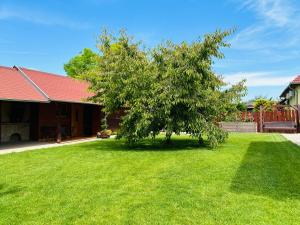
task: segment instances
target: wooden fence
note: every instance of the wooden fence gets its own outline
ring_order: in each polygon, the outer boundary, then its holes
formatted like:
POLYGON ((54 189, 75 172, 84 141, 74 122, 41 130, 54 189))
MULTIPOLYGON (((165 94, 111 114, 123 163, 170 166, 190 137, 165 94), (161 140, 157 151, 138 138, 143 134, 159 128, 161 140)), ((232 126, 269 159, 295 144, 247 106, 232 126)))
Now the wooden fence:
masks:
POLYGON ((253 112, 243 112, 238 116, 237 120, 244 122, 256 122, 257 126, 257 132, 277 132, 288 133, 296 131, 299 132, 299 108, 292 106, 278 106, 272 110, 274 111, 266 111, 262 106, 259 111, 253 112), (293 125, 295 129, 291 129, 293 125))
POLYGON ((240 132, 244 133, 251 132, 257 132, 257 123, 255 122, 221 122, 220 125, 222 128, 223 129, 229 132, 240 132))

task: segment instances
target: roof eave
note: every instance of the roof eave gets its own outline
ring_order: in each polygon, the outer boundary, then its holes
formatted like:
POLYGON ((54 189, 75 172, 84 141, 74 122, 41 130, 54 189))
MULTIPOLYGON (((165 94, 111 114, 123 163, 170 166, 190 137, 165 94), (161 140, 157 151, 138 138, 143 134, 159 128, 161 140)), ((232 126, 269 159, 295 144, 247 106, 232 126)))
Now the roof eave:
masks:
POLYGON ((50 101, 37 100, 25 99, 16 99, 4 98, 0 98, 0 101, 8 101, 21 102, 25 102, 40 103, 50 103, 50 101))
POLYGON ((68 103, 83 104, 96 105, 100 105, 102 104, 92 102, 88 102, 78 101, 74 101, 64 100, 60 100, 50 99, 51 102, 59 102, 68 103))
POLYGON ((289 84, 283 91, 280 95, 279 97, 281 98, 282 97, 286 97, 284 96, 289 89, 291 89, 291 85, 295 84, 291 82, 290 84, 289 82, 289 84))

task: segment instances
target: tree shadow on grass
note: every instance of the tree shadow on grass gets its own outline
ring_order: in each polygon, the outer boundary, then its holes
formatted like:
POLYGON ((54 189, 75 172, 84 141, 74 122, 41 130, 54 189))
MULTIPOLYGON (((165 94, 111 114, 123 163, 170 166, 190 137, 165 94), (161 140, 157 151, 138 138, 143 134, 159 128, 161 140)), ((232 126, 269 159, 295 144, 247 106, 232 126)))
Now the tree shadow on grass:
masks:
POLYGON ((279 142, 252 142, 249 147, 239 168, 231 184, 231 190, 237 193, 244 193, 264 196, 279 200, 290 199, 300 199, 300 148, 288 141, 283 141, 279 142))
POLYGON ((102 143, 94 144, 93 146, 93 150, 112 151, 135 151, 139 152, 146 151, 175 151, 198 150, 208 150, 208 147, 205 146, 205 142, 203 145, 199 145, 198 140, 189 138, 191 139, 186 138, 188 139, 176 139, 172 140, 172 142, 168 144, 162 139, 154 139, 156 140, 147 139, 138 143, 134 145, 129 145, 123 140, 107 140, 100 142, 102 143))
POLYGON ((11 187, 7 185, 1 184, 0 185, 0 198, 5 196, 8 195, 17 193, 21 191, 22 189, 23 188, 17 187, 11 187))

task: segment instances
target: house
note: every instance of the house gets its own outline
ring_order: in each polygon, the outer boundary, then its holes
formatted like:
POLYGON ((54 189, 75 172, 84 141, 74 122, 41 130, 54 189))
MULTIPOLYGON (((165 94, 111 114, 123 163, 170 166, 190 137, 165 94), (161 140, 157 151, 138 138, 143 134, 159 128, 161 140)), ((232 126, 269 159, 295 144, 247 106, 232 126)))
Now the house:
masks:
MULTIPOLYGON (((61 140, 79 137, 93 136, 99 131, 101 120, 103 116, 100 105, 90 102, 87 99, 93 95, 88 89, 88 83, 83 81, 76 80, 69 77, 18 67, 8 67, 0 66, 0 142, 17 141, 55 141, 60 142, 61 140)), ((119 120, 118 115, 114 115, 108 119, 109 126, 113 129, 117 127, 119 120)))
POLYGON ((247 108, 247 112, 253 112, 254 110, 254 102, 252 101, 248 101, 246 104, 247 108))
POLYGON ((300 91, 300 75, 299 75, 292 81, 289 84, 284 90, 281 94, 280 96, 281 102, 280 100, 281 104, 292 105, 299 105, 300 91))

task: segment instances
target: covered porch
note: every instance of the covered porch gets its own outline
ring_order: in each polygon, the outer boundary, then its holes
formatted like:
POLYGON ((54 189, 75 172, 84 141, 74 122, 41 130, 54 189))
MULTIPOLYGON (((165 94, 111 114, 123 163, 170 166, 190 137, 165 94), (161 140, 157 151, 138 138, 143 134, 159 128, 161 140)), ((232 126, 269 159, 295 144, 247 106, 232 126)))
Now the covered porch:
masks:
POLYGON ((6 101, 0 101, 0 143, 17 142, 21 141, 24 142, 36 141, 45 142, 54 142, 52 141, 60 142, 64 140, 76 139, 84 137, 92 137, 99 131, 101 119, 103 115, 101 112, 101 107, 98 105, 92 104, 57 102, 44 103, 34 102, 6 101))

